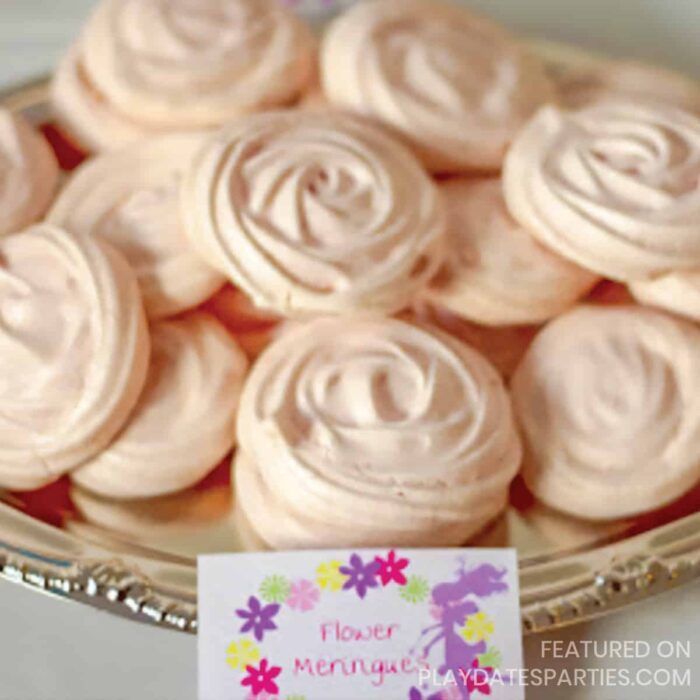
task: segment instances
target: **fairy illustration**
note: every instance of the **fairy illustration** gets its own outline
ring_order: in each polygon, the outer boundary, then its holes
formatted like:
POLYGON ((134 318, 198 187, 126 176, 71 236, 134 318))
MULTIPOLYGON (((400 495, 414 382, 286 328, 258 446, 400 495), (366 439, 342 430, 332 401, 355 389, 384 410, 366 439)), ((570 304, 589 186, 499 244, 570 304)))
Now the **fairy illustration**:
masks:
POLYGON ((503 580, 507 572, 487 563, 472 569, 466 569, 465 560, 461 559, 456 581, 437 584, 432 591, 432 597, 437 623, 422 630, 418 645, 423 644, 422 651, 423 658, 427 659, 438 644, 442 643, 444 647, 443 663, 437 668, 439 675, 446 676, 450 671, 457 684, 457 696, 465 700, 469 700, 470 692, 460 673, 472 668, 477 657, 486 651, 486 642, 482 640, 471 645, 459 632, 464 626, 468 617, 480 611, 476 599, 508 591, 508 584, 503 580))

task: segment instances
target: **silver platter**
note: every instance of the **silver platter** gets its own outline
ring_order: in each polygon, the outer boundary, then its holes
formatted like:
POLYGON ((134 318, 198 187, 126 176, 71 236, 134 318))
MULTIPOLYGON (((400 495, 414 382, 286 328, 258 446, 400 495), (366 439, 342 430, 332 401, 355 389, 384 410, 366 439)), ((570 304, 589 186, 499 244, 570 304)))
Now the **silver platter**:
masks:
MULTIPOLYGON (((0 573, 3 577, 51 594, 121 614, 133 620, 191 633, 197 630, 196 556, 201 553, 252 550, 259 546, 238 516, 230 486, 228 462, 194 489, 169 497, 128 503, 108 501, 71 486, 67 479, 33 494, 0 492, 0 573)), ((669 507, 636 519, 607 523, 589 523, 566 517, 535 502, 520 482, 514 483, 508 510, 470 545, 516 547, 519 558, 523 633, 543 631, 598 616, 700 577, 700 487, 669 507)), ((47 101, 47 79, 41 79, 0 95, 0 105, 21 111, 38 124, 50 124, 51 116, 47 101)), ((553 70, 561 74, 597 59, 572 48, 544 44, 536 46, 553 70)))

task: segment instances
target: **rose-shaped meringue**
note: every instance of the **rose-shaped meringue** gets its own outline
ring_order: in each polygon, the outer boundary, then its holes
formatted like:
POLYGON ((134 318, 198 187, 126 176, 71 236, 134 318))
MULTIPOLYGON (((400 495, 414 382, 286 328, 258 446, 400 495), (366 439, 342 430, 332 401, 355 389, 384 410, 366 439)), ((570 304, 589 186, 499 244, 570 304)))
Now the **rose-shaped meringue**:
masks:
POLYGON ((694 485, 700 477, 700 330, 691 324, 643 307, 604 307, 582 306, 554 320, 538 335, 511 382, 515 410, 526 442, 524 477, 530 488, 542 501, 555 508, 588 519, 619 518, 657 508, 677 498, 694 485))
POLYGON ((675 272, 634 282, 629 285, 629 290, 634 298, 641 303, 657 307, 688 318, 700 323, 700 268, 694 270, 675 272))
POLYGON ((509 380, 538 331, 540 326, 528 325, 506 326, 486 326, 471 322, 436 304, 431 303, 422 298, 415 301, 409 309, 401 315, 404 320, 437 329, 467 344, 479 352, 497 369, 504 379, 509 380))
POLYGON ((496 25, 461 8, 433 0, 379 0, 358 3, 329 26, 321 47, 321 75, 324 92, 331 102, 376 118, 393 128, 411 143, 429 170, 455 172, 500 168, 506 149, 517 131, 539 106, 554 98, 554 89, 539 61, 504 30, 496 25))
POLYGON ((309 31, 297 17, 277 0, 102 0, 85 29, 82 40, 83 63, 90 80, 117 110, 146 125, 180 129, 218 125, 243 113, 290 103, 303 91, 312 73, 313 61, 313 42, 309 31))
POLYGON ((144 498, 175 492, 195 484, 220 462, 235 443, 235 419, 247 364, 245 356, 226 330, 212 317, 198 312, 181 320, 158 322, 152 329, 153 347, 147 381, 139 401, 126 426, 110 446, 71 474, 71 478, 79 485, 99 494, 115 498, 144 498))
POLYGON ((159 130, 136 121, 130 116, 122 113, 116 109, 96 87, 85 69, 82 51, 82 44, 79 40, 76 45, 70 48, 57 67, 50 85, 50 99, 52 109, 61 128, 82 147, 93 152, 117 150, 149 136, 158 134, 159 130))
POLYGON ((511 214, 545 245, 579 265, 621 282, 662 273, 677 268, 700 267, 700 119, 682 110, 657 104, 609 101, 574 112, 565 112, 552 107, 544 107, 520 133, 507 157, 503 177, 506 201, 511 214))
POLYGON ((202 141, 202 135, 184 134, 158 137, 87 161, 73 176, 61 193, 48 215, 48 220, 73 232, 105 239, 122 252, 137 274, 147 313, 152 318, 168 317, 195 306, 209 298, 225 281, 224 275, 202 261, 191 248, 183 229, 179 198, 181 181, 202 141))
POLYGON ((501 511, 507 500, 508 486, 520 466, 521 450, 507 394, 496 371, 478 353, 455 340, 399 320, 321 319, 294 325, 269 346, 254 367, 243 392, 238 423, 239 449, 234 466, 237 506, 266 543, 275 548, 400 545, 459 545, 501 511))
POLYGON ((197 156, 183 187, 182 203, 188 236, 203 258, 220 269, 260 307, 280 314, 393 312, 407 305, 418 290, 425 286, 442 261, 445 223, 444 207, 436 187, 406 148, 362 120, 331 112, 301 111, 254 115, 235 121, 210 140, 197 156))
POLYGON ((541 323, 563 312, 591 289, 597 280, 596 276, 564 259, 544 247, 512 218, 505 207, 500 179, 458 179, 445 181, 441 187, 448 209, 448 228, 446 261, 442 271, 434 280, 428 292, 431 300, 446 307, 459 316, 488 326, 499 326, 541 323))
POLYGON ((136 277, 122 256, 105 244, 86 237, 74 236, 44 223, 0 240, 0 377, 0 486, 19 490, 32 489, 48 483, 103 449, 123 426, 143 387, 149 358, 150 342, 136 277))
POLYGON ((57 184, 59 171, 57 161, 47 141, 26 122, 23 117, 4 109, 0 109, 0 237, 17 231, 31 224, 41 217, 49 206, 57 184))

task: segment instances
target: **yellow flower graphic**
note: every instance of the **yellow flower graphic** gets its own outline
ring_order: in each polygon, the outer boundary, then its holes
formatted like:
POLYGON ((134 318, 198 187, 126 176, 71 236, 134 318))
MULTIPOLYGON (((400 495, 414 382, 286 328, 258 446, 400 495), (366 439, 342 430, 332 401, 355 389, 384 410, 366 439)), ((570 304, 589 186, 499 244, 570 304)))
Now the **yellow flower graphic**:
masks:
POLYGON ((260 659, 261 655, 259 649, 251 640, 243 638, 237 642, 232 642, 228 647, 226 651, 227 655, 227 664, 234 670, 245 671, 247 666, 256 664, 260 659))
POLYGON ((484 640, 488 640, 493 633, 495 628, 493 622, 485 612, 479 612, 467 617, 465 624, 461 631, 462 636, 468 643, 475 643, 484 640))
POLYGON ((317 576, 316 581, 317 585, 323 590, 328 590, 333 592, 340 591, 348 577, 344 574, 342 574, 339 570, 342 565, 341 561, 333 560, 320 564, 316 571, 317 576))

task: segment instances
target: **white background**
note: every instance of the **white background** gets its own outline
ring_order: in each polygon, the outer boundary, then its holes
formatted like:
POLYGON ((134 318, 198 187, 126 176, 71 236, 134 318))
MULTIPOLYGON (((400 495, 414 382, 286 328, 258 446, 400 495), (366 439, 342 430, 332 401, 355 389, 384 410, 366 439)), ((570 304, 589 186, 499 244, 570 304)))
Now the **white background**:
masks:
MULTIPOLYGON (((146 627, 65 602, 54 600, 10 583, 0 582, 0 699, 15 700, 194 700, 196 684, 195 639, 187 636, 146 627)), ((467 3, 529 34, 570 41, 619 54, 650 58, 700 75, 700 0, 471 0, 467 3)), ((92 0, 0 0, 0 85, 5 86, 49 69, 64 45, 75 35, 92 0)), ((700 677, 700 586, 692 586, 593 623, 566 630, 552 637, 564 639, 681 639, 691 639, 696 674, 700 677)), ((528 700, 673 700, 698 698, 699 677, 695 689, 589 689, 529 690, 528 700)), ((648 665, 643 661, 600 660, 585 662, 569 661, 566 666, 633 668, 648 665)), ((534 637, 526 643, 526 664, 552 666, 552 659, 540 659, 540 638, 534 637)))

